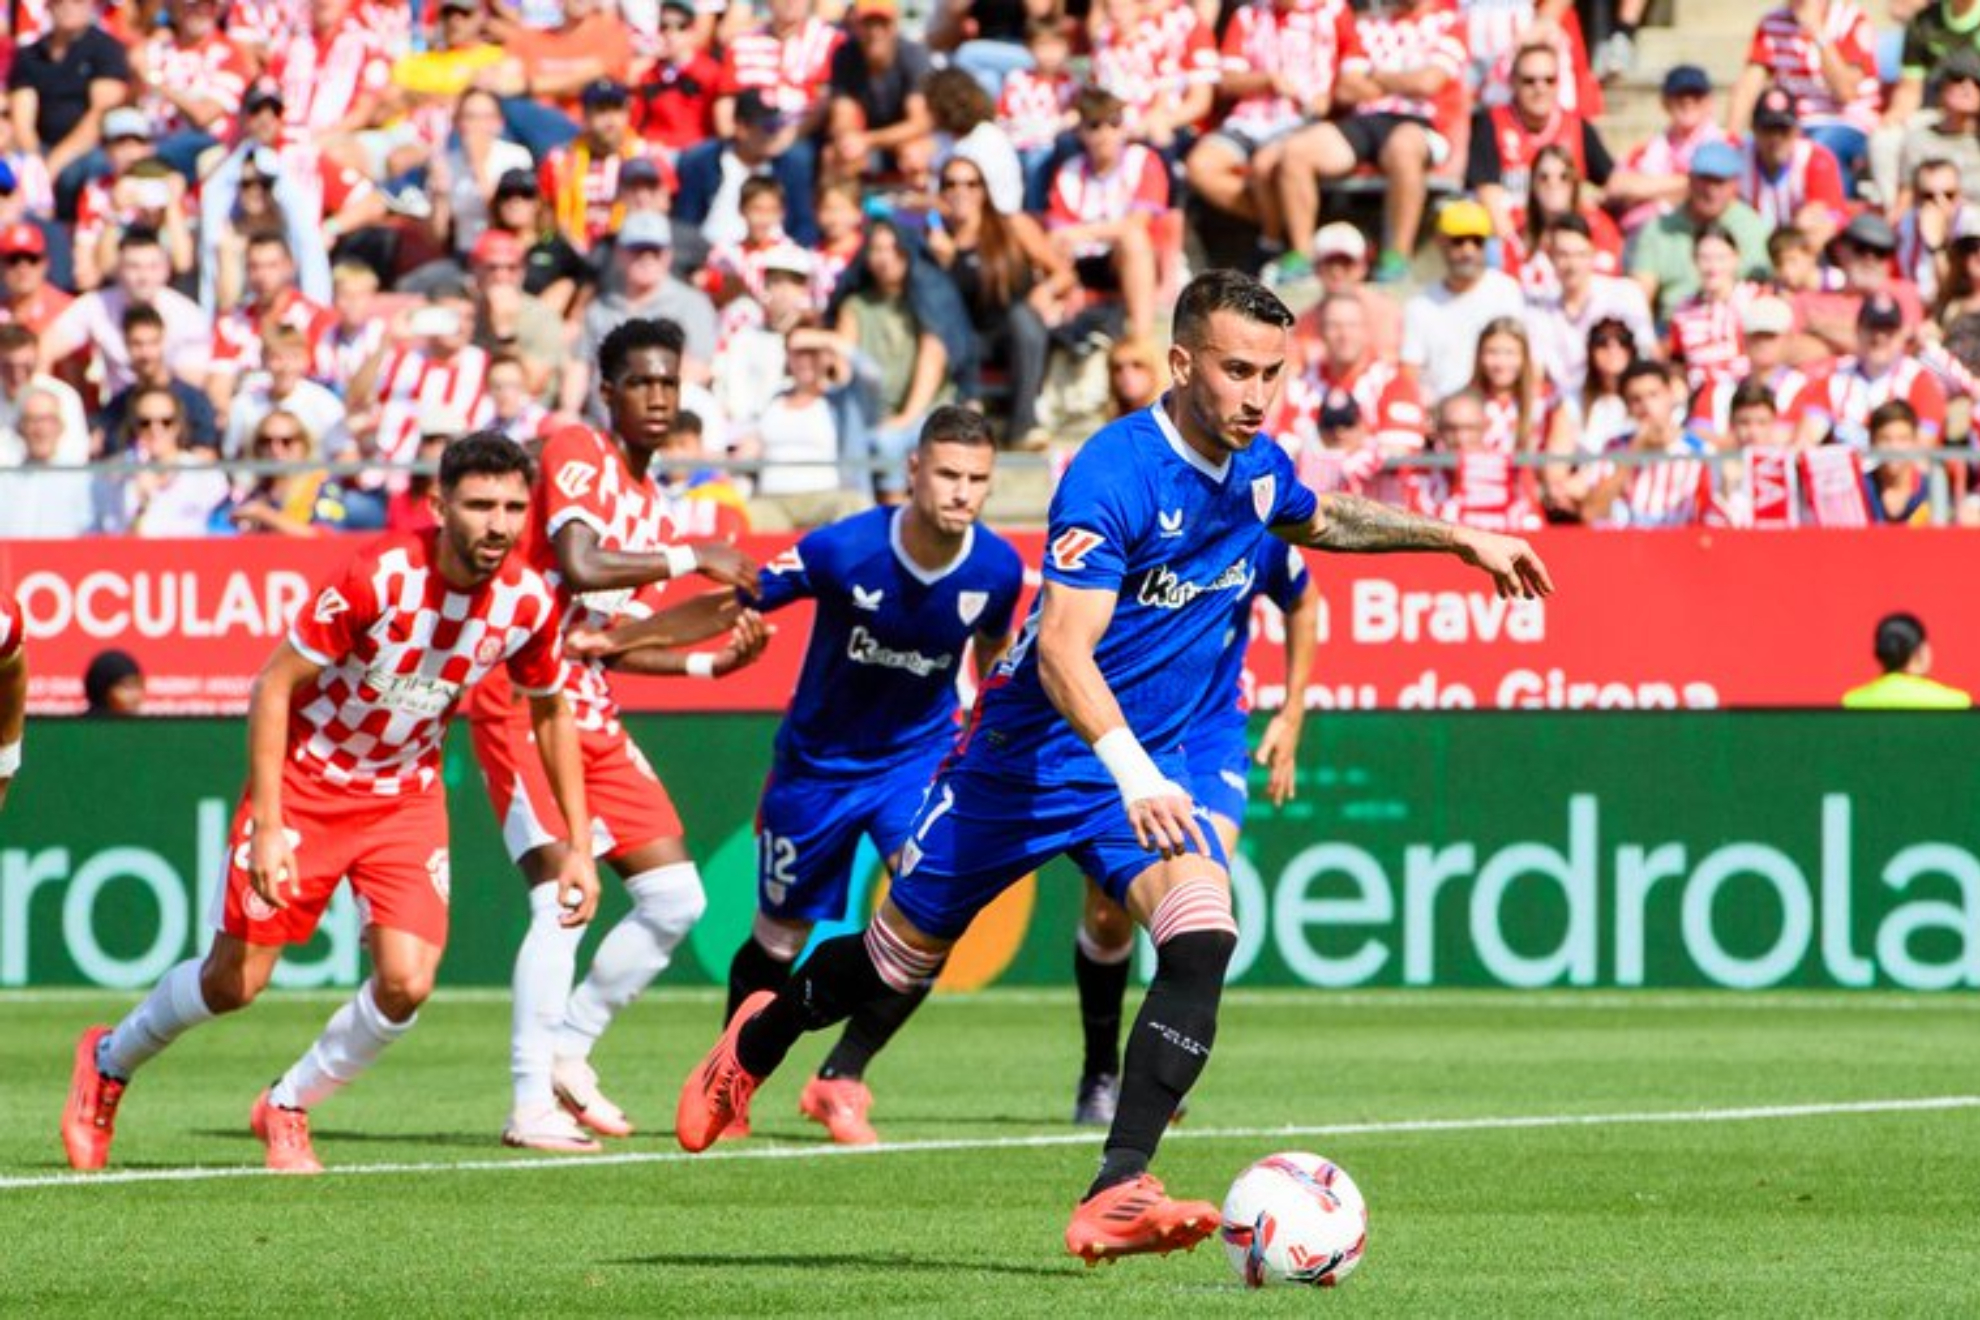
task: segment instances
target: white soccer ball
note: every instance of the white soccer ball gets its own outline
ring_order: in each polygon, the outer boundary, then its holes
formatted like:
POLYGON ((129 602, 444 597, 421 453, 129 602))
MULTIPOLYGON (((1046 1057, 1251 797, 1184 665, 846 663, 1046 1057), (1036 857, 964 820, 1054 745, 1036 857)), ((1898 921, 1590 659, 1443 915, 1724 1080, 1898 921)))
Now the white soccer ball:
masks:
POLYGON ((1224 1201, 1220 1236, 1232 1268, 1248 1288, 1284 1285, 1334 1287, 1357 1267, 1367 1243, 1367 1208, 1361 1192, 1347 1172, 1318 1154, 1286 1151, 1259 1160, 1238 1176, 1224 1201))

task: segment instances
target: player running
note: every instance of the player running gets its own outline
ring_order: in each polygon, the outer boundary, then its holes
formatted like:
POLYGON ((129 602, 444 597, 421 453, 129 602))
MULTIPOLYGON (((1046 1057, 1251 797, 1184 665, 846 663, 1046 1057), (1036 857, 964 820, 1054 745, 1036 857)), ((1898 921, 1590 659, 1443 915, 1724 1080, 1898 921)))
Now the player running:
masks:
POLYGON ((1068 1251, 1089 1260, 1192 1246, 1216 1228, 1214 1203, 1172 1200, 1148 1170, 1168 1119, 1201 1072, 1213 1044, 1223 976, 1237 939, 1221 848, 1200 829, 1182 751, 1264 535, 1333 552, 1444 550, 1488 572, 1503 596, 1551 592, 1544 565, 1523 541, 1419 517, 1350 495, 1316 495, 1296 482, 1291 461, 1275 443, 1255 444, 1285 372, 1293 314, 1256 279, 1218 270, 1194 279, 1178 300, 1170 358, 1174 387, 1154 406, 1102 428, 1074 458, 1052 503, 1043 593, 1017 641, 980 696, 969 732, 929 787, 902 851, 899 878, 864 934, 822 942, 780 992, 752 994, 681 1089, 675 1135, 687 1151, 706 1150, 802 1035, 930 982, 975 915, 1015 879, 1066 853, 1152 934, 1158 965, 1125 1051, 1120 1103, 1099 1170, 1064 1234, 1068 1251))
MULTIPOLYGON (((1269 599, 1284 613, 1287 700, 1267 725, 1254 759, 1268 770, 1268 797, 1278 807, 1293 795, 1306 692, 1317 647, 1319 596, 1299 549, 1268 538, 1261 540, 1253 565, 1254 585, 1236 604, 1230 637, 1207 686, 1203 708, 1185 738, 1188 783, 1196 803, 1206 810, 1226 858, 1234 857, 1249 796, 1246 700, 1244 673, 1254 599, 1269 599)), ((1118 1104, 1120 1059, 1119 1035, 1134 943, 1133 919, 1089 878, 1073 960, 1085 1051, 1082 1073, 1076 1088, 1073 1123, 1084 1126, 1111 1126, 1118 1104)))
MULTIPOLYGON (((530 921, 515 962, 512 1037, 513 1110, 501 1136, 505 1145, 580 1154, 601 1149, 591 1134, 630 1136, 633 1122, 600 1089, 588 1056, 613 1019, 663 970, 706 906, 702 886, 672 802, 647 760, 624 729, 603 662, 577 658, 568 668, 564 692, 574 714, 592 823, 590 849, 624 879, 632 907, 600 942, 583 983, 572 991, 581 930, 563 922, 556 877, 568 867, 567 830, 532 749, 530 723, 498 682, 485 685, 469 709, 475 752, 507 849, 529 885, 530 921)), ((552 434, 545 446, 523 550, 558 593, 571 629, 603 630, 622 614, 650 612, 659 599, 655 584, 697 573, 726 585, 754 590, 758 580, 754 564, 726 542, 677 543, 653 457, 665 445, 678 406, 684 333, 671 321, 634 318, 615 329, 601 344, 596 366, 610 434, 575 425, 552 434)), ((650 648, 622 667, 710 679, 755 659, 764 636, 754 621, 720 654, 683 655, 650 648)), ((720 632, 736 615, 730 592, 670 611, 668 640, 682 646, 720 632), (678 620, 699 610, 702 627, 686 627, 678 620)))
POLYGON ((25 621, 16 600, 6 589, 0 587, 0 810, 4 808, 9 789, 21 769, 28 685, 28 665, 24 650, 25 621))
MULTIPOLYGON (((410 1030, 433 985, 447 935, 449 888, 448 820, 439 764, 446 727, 464 691, 499 666, 527 696, 538 752, 566 820, 588 832, 576 728, 561 694, 564 672, 555 599, 548 583, 512 552, 528 511, 530 462, 525 452, 501 435, 482 431, 450 444, 440 458, 437 529, 382 538, 314 595, 257 678, 249 706, 249 782, 231 828, 226 879, 216 903, 214 941, 205 958, 178 964, 116 1028, 90 1027, 79 1040, 61 1134, 71 1166, 88 1171, 106 1164, 122 1094, 134 1074, 187 1030, 250 1004, 267 984, 285 948, 309 941, 341 879, 348 876, 364 918, 374 973, 333 1017, 312 1047, 253 1103, 250 1122, 274 1171, 314 1174, 322 1169, 310 1142, 308 1112, 374 1065, 383 1050, 410 1030)), ((599 887, 588 856, 572 853, 555 874, 560 921, 575 931, 595 910, 599 887)))
MULTIPOLYGON (((872 509, 812 532, 764 568, 758 608, 768 613, 805 597, 819 603, 796 692, 780 732, 758 815, 758 916, 729 968, 730 1014, 752 993, 782 987, 817 922, 845 918, 854 861, 861 837, 869 838, 892 870, 923 789, 954 739, 962 658, 971 644, 977 671, 986 673, 1004 652, 1022 583, 1023 565, 1013 546, 977 522, 991 483, 995 452, 990 425, 970 409, 946 405, 930 413, 908 462, 909 498, 902 506, 872 509)), ((867 1117, 873 1100, 862 1078, 867 1064, 926 995, 927 986, 854 1012, 842 1038, 802 1094, 799 1108, 842 1144, 869 1144, 877 1139, 867 1117)), ((617 649, 648 644, 655 623, 622 627, 607 636, 617 649)), ((740 1113, 723 1135, 744 1135, 747 1116, 740 1113)))

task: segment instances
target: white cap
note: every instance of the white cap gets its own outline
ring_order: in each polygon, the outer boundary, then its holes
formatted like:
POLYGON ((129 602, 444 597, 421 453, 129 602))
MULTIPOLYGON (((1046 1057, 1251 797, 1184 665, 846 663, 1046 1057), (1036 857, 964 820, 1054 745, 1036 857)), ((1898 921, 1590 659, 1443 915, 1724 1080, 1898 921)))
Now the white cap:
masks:
POLYGON ((1367 240, 1357 227, 1348 222, 1336 221, 1323 226, 1314 237, 1312 251, 1314 260, 1319 261, 1331 256, 1343 256, 1355 261, 1365 260, 1368 252, 1367 240))
POLYGON ((420 337, 448 337, 460 333, 461 319, 457 310, 451 307, 427 304, 413 311, 407 322, 408 333, 420 337))
POLYGON ((1741 317, 1741 327, 1746 334, 1787 334, 1792 330, 1794 317, 1791 306, 1780 297, 1764 296, 1753 300, 1746 305, 1741 317))
POLYGON ((770 249, 761 260, 764 273, 775 272, 790 274, 809 279, 813 272, 813 259, 810 252, 792 243, 782 243, 770 249))

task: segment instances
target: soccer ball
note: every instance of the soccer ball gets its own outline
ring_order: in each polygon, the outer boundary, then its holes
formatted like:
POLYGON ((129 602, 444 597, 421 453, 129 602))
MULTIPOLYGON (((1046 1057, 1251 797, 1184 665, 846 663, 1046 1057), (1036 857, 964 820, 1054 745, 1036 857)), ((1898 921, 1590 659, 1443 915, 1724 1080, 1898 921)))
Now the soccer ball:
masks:
POLYGON ((1282 1285, 1333 1287, 1354 1270, 1364 1254, 1367 1238, 1367 1210, 1362 1194, 1347 1172, 1319 1155, 1287 1151, 1258 1160, 1236 1178, 1223 1204, 1220 1236, 1233 1269, 1248 1288, 1282 1285))

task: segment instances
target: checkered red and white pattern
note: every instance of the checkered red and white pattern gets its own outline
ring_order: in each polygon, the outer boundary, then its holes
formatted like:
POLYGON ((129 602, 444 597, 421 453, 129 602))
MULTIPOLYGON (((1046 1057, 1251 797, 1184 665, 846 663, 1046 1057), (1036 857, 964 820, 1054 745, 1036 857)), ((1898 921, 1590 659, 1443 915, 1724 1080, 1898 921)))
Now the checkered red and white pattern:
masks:
POLYGON ((723 61, 719 95, 730 97, 747 88, 759 88, 773 107, 789 115, 803 115, 818 102, 829 79, 832 55, 844 36, 842 30, 814 15, 786 36, 780 37, 766 27, 739 37, 730 45, 723 61))
POLYGON ((520 691, 541 694, 557 690, 564 678, 558 610, 549 584, 513 553, 494 580, 472 592, 454 589, 438 573, 438 529, 386 538, 356 558, 302 607, 290 629, 289 642, 323 670, 292 697, 288 755, 320 780, 367 795, 394 796, 426 791, 437 783, 445 728, 462 693, 502 666, 520 691))
MULTIPOLYGON (((531 562, 557 589, 570 627, 606 628, 619 616, 649 614, 662 593, 656 588, 573 594, 564 586, 557 565, 554 542, 561 529, 574 522, 592 528, 604 549, 631 552, 659 552, 681 538, 669 513, 673 503, 652 476, 635 477, 615 442, 587 426, 567 426, 554 433, 544 447, 525 548, 531 562)), ((568 666, 565 692, 580 731, 616 732, 619 710, 601 662, 589 661, 568 666)))
MULTIPOLYGON (((225 35, 216 31, 192 46, 181 45, 168 33, 162 31, 152 36, 132 57, 133 65, 148 69, 152 88, 198 89, 202 98, 220 106, 223 112, 203 129, 223 141, 233 140, 235 121, 254 71, 245 53, 225 35)), ((147 116, 159 136, 191 130, 196 127, 171 100, 155 89, 139 99, 138 106, 147 116)))
POLYGON ((1245 97, 1231 110, 1224 123, 1254 138, 1264 138, 1301 124, 1310 106, 1325 107, 1330 101, 1342 62, 1359 51, 1359 38, 1352 9, 1342 0, 1294 0, 1283 9, 1272 0, 1254 0, 1233 12, 1222 43, 1222 69, 1228 73, 1256 73, 1290 76, 1298 94, 1292 98, 1269 92, 1245 97))
POLYGON ((1805 32, 1789 6, 1767 12, 1758 23, 1746 60, 1768 70, 1773 81, 1795 98, 1796 114, 1804 126, 1843 120, 1869 133, 1877 125, 1879 93, 1874 31, 1868 15, 1851 0, 1829 0, 1816 33, 1805 32), (1858 72, 1855 89, 1848 97, 1838 98, 1823 71, 1821 48, 1829 47, 1858 72))
POLYGON ((1900 358, 1891 369, 1878 376, 1869 376, 1856 356, 1842 357, 1826 380, 1809 393, 1807 412, 1825 419, 1837 440, 1859 448, 1868 447, 1868 418, 1875 409, 1894 398, 1909 402, 1918 417, 1920 439, 1927 444, 1936 444, 1945 427, 1946 397, 1938 377, 1919 360, 1909 356, 1900 358))
POLYGON ((274 46, 269 65, 282 93, 289 130, 301 134, 325 131, 342 122, 363 95, 381 93, 389 83, 391 61, 375 32, 353 16, 332 33, 320 35, 306 28, 274 46))
POLYGON ((1021 151, 1049 148, 1063 129, 1066 115, 1077 91, 1077 85, 1069 75, 1043 76, 1032 70, 1016 70, 1006 77, 1000 94, 997 115, 999 124, 1015 148, 1021 151))
POLYGON ((1138 126, 1159 103, 1173 102, 1195 86, 1214 85, 1221 80, 1222 62, 1215 45, 1214 33, 1202 23, 1188 0, 1173 0, 1169 8, 1152 20, 1145 17, 1125 33, 1110 22, 1103 22, 1094 35, 1093 80, 1124 103, 1130 128, 1138 126))
MULTIPOLYGON (((1115 168, 1105 174, 1096 174, 1089 159, 1082 153, 1061 166, 1052 186, 1047 217, 1048 228, 1055 229, 1120 221, 1137 212, 1154 215, 1167 210, 1169 195, 1169 174, 1159 154, 1138 143, 1127 143, 1115 168)), ((1109 242, 1088 240, 1077 245, 1076 255, 1081 257, 1106 255, 1111 249, 1109 242)))
POLYGON ((251 302, 245 302, 217 318, 214 327, 212 358, 214 367, 234 372, 257 371, 262 365, 262 335, 277 325, 288 326, 302 332, 314 356, 317 346, 337 321, 334 312, 310 300, 298 292, 291 290, 278 299, 277 308, 264 309, 251 302))
MULTIPOLYGON (((1362 15, 1356 20, 1360 51, 1343 62, 1342 72, 1402 72, 1432 68, 1443 70, 1452 80, 1461 79, 1468 56, 1463 17, 1456 8, 1431 5, 1411 14, 1390 16, 1362 15)), ((1437 115, 1433 100, 1399 94, 1387 94, 1357 105, 1356 114, 1394 114, 1432 121, 1437 115)))
POLYGON ((1772 178, 1767 177, 1757 158, 1755 147, 1750 140, 1743 146, 1744 167, 1740 181, 1740 197, 1766 220, 1770 230, 1793 224, 1803 208, 1815 203, 1825 207, 1838 225, 1846 221, 1848 210, 1839 164, 1828 149, 1807 138, 1797 138, 1788 165, 1772 178))
POLYGON ((20 652, 22 648, 24 625, 18 602, 6 589, 0 587, 0 661, 9 660, 20 652))

